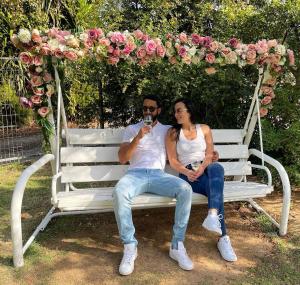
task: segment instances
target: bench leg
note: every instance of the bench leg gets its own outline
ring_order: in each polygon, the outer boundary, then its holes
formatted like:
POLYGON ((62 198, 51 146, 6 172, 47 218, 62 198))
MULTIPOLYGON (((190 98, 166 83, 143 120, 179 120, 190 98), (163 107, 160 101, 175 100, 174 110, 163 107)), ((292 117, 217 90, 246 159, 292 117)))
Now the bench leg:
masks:
POLYGON ((23 256, 26 251, 40 231, 44 230, 51 219, 52 218, 52 214, 55 209, 53 206, 41 222, 23 247, 22 234, 21 220, 21 216, 17 219, 13 219, 12 222, 12 233, 13 255, 13 262, 15 267, 20 267, 24 266, 24 261, 23 256))
POLYGON ((279 230, 279 235, 282 236, 286 235, 287 231, 288 220, 289 210, 289 203, 285 203, 285 200, 283 203, 281 213, 280 224, 268 213, 259 205, 252 199, 248 199, 248 201, 251 205, 254 208, 259 212, 261 212, 265 214, 270 220, 279 230))

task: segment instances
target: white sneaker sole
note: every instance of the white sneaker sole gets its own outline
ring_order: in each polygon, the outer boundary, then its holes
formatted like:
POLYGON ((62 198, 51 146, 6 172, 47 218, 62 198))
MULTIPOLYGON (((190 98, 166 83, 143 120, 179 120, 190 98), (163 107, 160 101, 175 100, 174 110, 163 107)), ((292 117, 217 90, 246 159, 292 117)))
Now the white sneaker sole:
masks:
POLYGON ((227 258, 223 255, 222 254, 220 250, 218 244, 217 246, 218 250, 221 256, 225 261, 232 262, 236 262, 237 261, 237 257, 236 256, 232 258, 227 258))
POLYGON ((170 258, 177 262, 177 263, 181 269, 182 268, 184 270, 189 271, 193 269, 194 268, 193 264, 191 267, 185 267, 180 264, 176 258, 172 253, 170 250, 169 253, 170 258))
MULTIPOLYGON (((134 265, 133 263, 133 267, 131 271, 127 272, 123 273, 125 272, 122 273, 120 270, 119 268, 119 274, 123 276, 126 276, 131 274, 134 270, 134 265)), ((134 260, 135 261, 138 255, 139 254, 136 254, 134 260)))

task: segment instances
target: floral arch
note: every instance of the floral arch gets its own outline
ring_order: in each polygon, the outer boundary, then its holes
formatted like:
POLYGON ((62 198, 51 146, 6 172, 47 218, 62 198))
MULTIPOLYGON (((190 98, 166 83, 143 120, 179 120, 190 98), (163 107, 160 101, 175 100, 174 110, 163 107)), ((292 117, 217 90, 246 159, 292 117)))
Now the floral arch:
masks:
POLYGON ((50 97, 56 93, 57 85, 48 63, 54 63, 58 60, 65 60, 74 61, 87 57, 91 57, 100 62, 104 62, 110 65, 117 65, 121 60, 144 66, 151 62, 164 60, 172 64, 193 64, 205 69, 208 75, 213 74, 224 65, 236 65, 240 67, 248 65, 255 65, 260 71, 260 78, 255 92, 259 109, 260 118, 265 116, 271 106, 271 102, 275 97, 274 90, 278 75, 285 71, 287 67, 295 65, 294 52, 276 40, 261 40, 255 43, 245 44, 234 38, 229 39, 227 43, 221 43, 208 36, 202 36, 196 33, 189 35, 182 33, 177 35, 167 34, 166 36, 153 38, 139 30, 122 32, 116 31, 105 34, 100 28, 89 29, 77 34, 55 28, 44 31, 20 29, 18 33, 12 35, 11 40, 20 51, 19 58, 28 68, 28 77, 29 89, 28 96, 20 98, 20 103, 25 107, 34 109, 37 113, 39 120, 43 126, 47 126, 47 117, 51 110, 51 105, 50 97))

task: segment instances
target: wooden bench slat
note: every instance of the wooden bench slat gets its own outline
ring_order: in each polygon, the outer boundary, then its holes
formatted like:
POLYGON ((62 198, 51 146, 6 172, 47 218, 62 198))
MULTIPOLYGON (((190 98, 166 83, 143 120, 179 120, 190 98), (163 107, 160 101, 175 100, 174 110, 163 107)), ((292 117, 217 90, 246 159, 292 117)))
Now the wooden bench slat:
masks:
MULTIPOLYGON (((94 166, 66 166, 62 167, 62 183, 75 182, 83 182, 106 181, 112 181, 119 180, 126 172, 128 168, 128 165, 98 165, 94 166)), ((251 168, 248 162, 222 162, 220 163, 224 168, 226 176, 239 175, 251 175, 251 168)), ((165 170, 169 173, 174 174, 174 170, 173 170, 167 165, 165 170)))
MULTIPOLYGON (((112 198, 113 186, 101 189, 94 189, 86 190, 88 189, 66 192, 58 192, 58 208, 62 210, 75 210, 98 209, 108 209, 112 210, 112 198)), ((225 182, 224 191, 224 201, 240 201, 249 198, 265 197, 265 196, 273 191, 273 187, 253 182, 225 182)), ((153 207, 172 206, 176 204, 176 200, 171 198, 145 193, 134 198, 132 208, 138 208, 153 207)), ((207 203, 207 198, 200 194, 193 193, 193 204, 200 204, 207 203)))
MULTIPOLYGON (((123 136, 124 128, 114 129, 109 128, 105 129, 83 129, 74 128, 68 129, 68 133, 70 140, 70 145, 78 145, 82 144, 84 145, 107 144, 120 144, 123 136)), ((245 133, 243 129, 213 129, 212 131, 213 139, 215 143, 242 143, 245 133)), ((63 130, 63 135, 65 138, 65 133, 63 130)))
MULTIPOLYGON (((61 163, 79 163, 102 162, 118 162, 118 153, 119 147, 111 147, 108 146, 104 147, 61 147, 61 163)), ((219 153, 221 159, 248 159, 248 149, 247 145, 216 145, 215 148, 219 153)))

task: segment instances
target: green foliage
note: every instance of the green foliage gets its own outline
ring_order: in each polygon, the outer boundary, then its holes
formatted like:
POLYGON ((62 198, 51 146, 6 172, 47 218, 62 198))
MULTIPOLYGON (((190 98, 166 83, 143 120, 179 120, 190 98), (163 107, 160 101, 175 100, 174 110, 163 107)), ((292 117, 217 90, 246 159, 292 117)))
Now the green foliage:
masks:
MULTIPOLYGON (((0 85, 0 106, 3 104, 10 104, 11 106, 11 112, 19 115, 15 123, 16 123, 20 126, 27 124, 32 121, 33 114, 31 110, 23 108, 21 106, 19 103, 19 98, 16 94, 14 90, 10 85, 6 83, 7 84, 0 85)), ((7 125, 8 121, 4 121, 5 119, 8 120, 4 117, 2 121, 0 121, 0 125, 7 125)))
POLYGON ((272 157, 279 160, 284 165, 288 172, 291 180, 298 185, 300 185, 300 110, 299 106, 300 98, 300 87, 288 85, 284 85, 276 89, 276 99, 272 110, 267 119, 263 119, 264 146, 264 150, 272 157))

